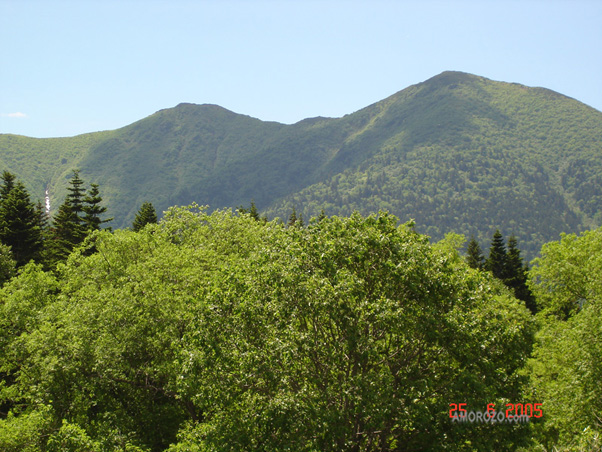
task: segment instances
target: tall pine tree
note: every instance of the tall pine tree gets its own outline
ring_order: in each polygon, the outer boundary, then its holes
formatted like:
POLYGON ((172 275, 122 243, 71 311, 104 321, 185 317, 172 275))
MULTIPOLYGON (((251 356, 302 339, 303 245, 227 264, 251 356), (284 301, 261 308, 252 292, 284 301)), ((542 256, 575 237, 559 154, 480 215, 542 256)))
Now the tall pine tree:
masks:
POLYGON ((0 241, 4 244, 10 246, 17 266, 22 266, 31 260, 40 261, 42 246, 42 231, 40 225, 40 218, 35 206, 31 201, 27 191, 21 182, 14 183, 14 178, 9 177, 6 171, 3 175, 4 184, 0 190, 2 194, 0 201, 0 241))
POLYGON ((76 245, 82 242, 85 236, 85 231, 80 222, 80 220, 73 210, 71 205, 67 199, 60 207, 56 215, 54 216, 47 247, 48 260, 52 267, 58 262, 66 259, 76 245))
POLYGON ((156 211, 152 203, 148 202, 144 202, 141 206, 138 212, 135 217, 132 227, 135 232, 138 232, 148 224, 156 224, 158 221, 156 211))
POLYGON ((505 285, 513 290, 516 297, 525 302, 525 305, 530 309, 532 313, 536 313, 537 309, 534 297, 527 285, 528 265, 523 263, 517 240, 515 236, 510 236, 508 240, 507 257, 506 276, 504 280, 505 285))
POLYGON ((112 219, 102 220, 99 216, 106 211, 105 207, 99 206, 102 201, 97 184, 92 184, 88 194, 84 187, 84 182, 79 175, 79 170, 74 170, 68 189, 69 193, 53 219, 53 224, 50 230, 50 237, 48 241, 48 258, 52 266, 66 258, 76 246, 83 242, 89 231, 100 229, 101 224, 112 219))
POLYGON ((102 198, 99 193, 99 188, 98 184, 90 183, 91 188, 83 201, 84 203, 82 208, 84 213, 83 221, 85 226, 88 231, 99 230, 101 224, 111 221, 114 218, 102 219, 101 220, 100 215, 106 212, 107 208, 100 205, 102 198))
POLYGON ((249 211, 250 216, 257 221, 261 220, 260 219, 260 216, 255 204, 253 200, 252 199, 249 211))
POLYGON ((288 221, 288 226, 294 226, 297 224, 298 220, 298 219, 295 207, 293 207, 293 209, 288 221))
POLYGON ((467 249, 466 261, 468 265, 472 268, 477 269, 483 269, 485 263, 485 259, 479 244, 473 235, 470 240, 468 244, 467 249))
POLYGON ((2 184, 0 187, 0 200, 5 199, 14 187, 15 181, 15 176, 11 173, 5 170, 1 176, 2 180, 2 184))
POLYGON ((499 279, 503 280, 506 278, 507 258, 507 254, 504 239, 499 229, 496 229, 492 239, 489 255, 485 263, 485 269, 492 272, 493 275, 499 279))
POLYGON ((86 195, 86 191, 84 187, 84 182, 79 175, 80 170, 73 170, 73 174, 69 182, 69 186, 67 187, 68 193, 66 200, 68 201, 73 212, 78 218, 78 223, 83 226, 84 200, 86 195))

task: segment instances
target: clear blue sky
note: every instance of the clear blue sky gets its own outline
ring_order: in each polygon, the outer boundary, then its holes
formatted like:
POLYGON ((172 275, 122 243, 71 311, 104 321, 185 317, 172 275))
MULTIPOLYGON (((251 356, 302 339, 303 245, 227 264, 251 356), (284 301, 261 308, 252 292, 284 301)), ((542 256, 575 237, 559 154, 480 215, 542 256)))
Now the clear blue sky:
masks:
POLYGON ((335 0, 210 1, 158 0, 88 0, 68 1, 0 0, 0 132, 39 137, 68 136, 88 132, 118 128, 181 102, 218 104, 233 111, 266 120, 290 123, 312 116, 338 117, 353 112, 445 70, 459 70, 498 80, 551 88, 602 111, 602 0, 433 1, 335 0))

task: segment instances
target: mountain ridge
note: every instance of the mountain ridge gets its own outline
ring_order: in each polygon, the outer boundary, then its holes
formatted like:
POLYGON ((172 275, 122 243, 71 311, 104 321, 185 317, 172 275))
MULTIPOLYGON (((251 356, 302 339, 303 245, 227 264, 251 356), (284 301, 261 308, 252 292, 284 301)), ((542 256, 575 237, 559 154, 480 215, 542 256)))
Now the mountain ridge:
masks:
POLYGON ((70 171, 77 167, 86 181, 98 183, 117 227, 129 225, 142 201, 152 201, 160 211, 174 204, 187 204, 194 201, 214 208, 233 207, 253 201, 269 216, 287 217, 293 207, 307 218, 325 209, 327 214, 346 214, 355 209, 367 214, 385 207, 404 221, 414 217, 420 230, 438 239, 447 231, 474 234, 485 244, 495 226, 517 235, 532 256, 544 241, 555 239, 560 232, 575 232, 601 224, 602 186, 602 113, 565 95, 547 89, 497 81, 458 71, 446 71, 354 112, 338 118, 313 117, 290 124, 263 121, 213 104, 179 103, 119 129, 60 139, 42 139, 0 134, 0 164, 26 182, 35 199, 50 188, 53 207, 61 203, 70 171))

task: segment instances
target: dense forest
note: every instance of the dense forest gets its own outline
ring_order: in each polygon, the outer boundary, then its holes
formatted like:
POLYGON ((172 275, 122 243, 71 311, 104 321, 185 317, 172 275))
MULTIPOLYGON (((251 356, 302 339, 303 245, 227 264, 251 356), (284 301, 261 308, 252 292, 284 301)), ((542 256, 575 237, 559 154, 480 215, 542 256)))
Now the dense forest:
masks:
POLYGON ((545 244, 530 267, 523 261, 518 238, 494 231, 486 257, 477 239, 450 233, 436 243, 390 213, 307 217, 293 208, 286 222, 261 217, 254 203, 248 208, 212 210, 195 205, 169 208, 159 222, 152 202, 142 202, 129 228, 110 230, 99 184, 88 184, 72 170, 63 203, 51 220, 12 173, 3 172, 0 198, 0 450, 8 452, 111 451, 145 452, 256 451, 490 451, 599 451, 602 446, 602 278, 602 227, 545 244), (508 414, 529 415, 529 420, 508 418, 508 414))

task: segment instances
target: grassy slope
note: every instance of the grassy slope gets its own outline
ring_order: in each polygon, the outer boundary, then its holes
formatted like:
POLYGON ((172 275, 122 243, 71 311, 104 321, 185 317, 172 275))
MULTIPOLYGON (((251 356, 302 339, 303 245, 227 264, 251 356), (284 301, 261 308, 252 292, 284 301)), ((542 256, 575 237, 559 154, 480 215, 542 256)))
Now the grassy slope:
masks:
POLYGON ((414 218, 420 229, 438 239, 449 230, 476 235, 485 246, 495 227, 501 227, 504 234, 516 233, 522 247, 532 255, 544 241, 555 239, 561 231, 576 231, 602 223, 602 113, 549 90, 497 82, 468 74, 446 72, 345 117, 336 119, 314 118, 292 125, 264 122, 214 106, 184 104, 159 112, 122 129, 59 139, 36 139, 0 134, 0 164, 24 180, 36 199, 43 197, 44 189, 49 185, 55 207, 63 199, 69 170, 79 166, 86 181, 99 183, 116 227, 129 225, 142 201, 151 200, 159 210, 194 201, 215 207, 247 205, 252 198, 267 215, 287 217, 294 205, 307 218, 324 208, 327 214, 347 214, 356 209, 366 213, 385 208, 404 219, 414 218))

